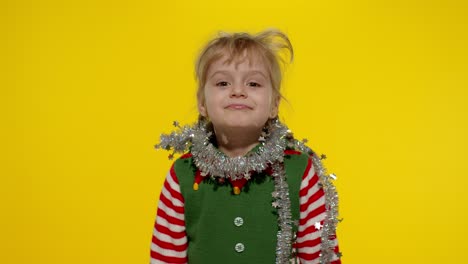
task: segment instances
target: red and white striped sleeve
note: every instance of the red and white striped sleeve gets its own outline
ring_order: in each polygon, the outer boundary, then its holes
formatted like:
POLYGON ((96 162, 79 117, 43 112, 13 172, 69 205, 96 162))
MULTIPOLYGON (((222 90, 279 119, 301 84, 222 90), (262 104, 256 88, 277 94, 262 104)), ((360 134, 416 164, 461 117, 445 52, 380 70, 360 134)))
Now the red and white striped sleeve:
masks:
MULTIPOLYGON (((297 239, 295 247, 297 248, 297 255, 301 264, 312 264, 319 263, 319 258, 321 251, 321 234, 322 232, 320 224, 322 226, 326 215, 325 196, 324 190, 319 186, 319 176, 315 171, 311 159, 309 158, 307 167, 304 173, 301 184, 299 196, 300 196, 300 215, 299 226, 297 234, 297 239)), ((342 262, 335 254, 330 264, 339 264, 342 262)), ((336 235, 333 241, 335 245, 334 251, 337 252, 339 251, 336 235)))
POLYGON ((173 165, 166 177, 160 196, 158 206, 156 218, 153 231, 150 255, 150 264, 187 263, 187 241, 185 225, 184 210, 184 199, 181 193, 179 184, 174 169, 173 165))

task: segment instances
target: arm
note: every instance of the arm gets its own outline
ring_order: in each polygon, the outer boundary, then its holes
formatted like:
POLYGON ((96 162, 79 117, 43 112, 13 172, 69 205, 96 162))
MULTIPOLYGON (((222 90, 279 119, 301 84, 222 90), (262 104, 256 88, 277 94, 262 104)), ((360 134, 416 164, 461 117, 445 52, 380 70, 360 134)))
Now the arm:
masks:
MULTIPOLYGON (((299 228, 297 234, 297 239, 296 246, 300 263, 305 264, 312 264, 319 263, 319 258, 321 251, 321 224, 322 226, 326 216, 325 194, 319 183, 319 178, 313 167, 311 158, 309 158, 307 167, 303 176, 300 189, 300 213, 299 228)), ((339 264, 342 262, 335 254, 330 264, 339 264)), ((334 251, 338 253, 338 244, 335 236, 332 240, 335 246, 334 251)))
POLYGON ((187 263, 187 239, 185 230, 184 209, 184 199, 180 191, 180 187, 173 166, 167 175, 160 195, 157 212, 157 215, 154 227, 151 246, 150 259, 150 264, 181 263, 187 263))

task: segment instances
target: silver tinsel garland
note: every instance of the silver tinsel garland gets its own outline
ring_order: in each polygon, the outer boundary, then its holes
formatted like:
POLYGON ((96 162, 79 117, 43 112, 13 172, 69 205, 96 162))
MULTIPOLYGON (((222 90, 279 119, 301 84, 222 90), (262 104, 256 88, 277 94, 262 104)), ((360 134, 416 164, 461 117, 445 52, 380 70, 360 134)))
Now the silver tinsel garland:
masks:
POLYGON ((292 257, 291 253, 294 236, 292 228, 292 218, 290 206, 289 190, 284 169, 281 163, 278 161, 273 164, 273 175, 275 189, 271 196, 276 199, 273 203, 273 207, 277 208, 279 230, 277 234, 276 261, 277 264, 290 263, 292 257))
MULTIPOLYGON (((203 120, 191 126, 180 127, 176 120, 173 124, 179 131, 161 135, 159 144, 155 145, 155 149, 164 149, 173 152, 168 156, 171 160, 176 153, 184 153, 190 150, 196 166, 204 176, 208 175, 214 179, 219 178, 235 180, 244 178, 249 181, 252 172, 261 172, 271 166, 275 189, 272 195, 274 199, 272 206, 277 209, 279 230, 277 234, 276 264, 284 264, 294 262, 296 257, 292 255, 292 244, 294 243, 293 224, 290 206, 289 190, 283 166, 284 149, 289 148, 296 149, 310 155, 315 169, 320 179, 320 183, 325 192, 326 208, 326 217, 322 226, 320 263, 325 264, 330 263, 335 254, 334 249, 335 245, 333 241, 338 221, 338 197, 335 188, 330 180, 337 177, 333 174, 328 175, 320 159, 310 148, 306 146, 307 140, 299 141, 295 139, 289 129, 276 119, 268 122, 267 126, 260 139, 261 144, 256 152, 249 152, 246 156, 230 158, 226 156, 210 143, 213 133, 208 124, 203 120)), ((323 160, 325 155, 320 156, 323 160)))
POLYGON ((209 140, 212 132, 206 131, 206 126, 201 126, 200 130, 194 130, 194 136, 192 142, 192 147, 191 151, 196 167, 200 170, 203 175, 209 175, 213 178, 219 177, 234 180, 245 178, 249 179, 251 172, 261 172, 276 161, 282 162, 286 145, 285 140, 281 140, 287 135, 287 129, 278 122, 271 122, 267 129, 270 134, 264 133, 265 140, 256 152, 251 152, 246 155, 232 158, 228 157, 212 145, 209 140))

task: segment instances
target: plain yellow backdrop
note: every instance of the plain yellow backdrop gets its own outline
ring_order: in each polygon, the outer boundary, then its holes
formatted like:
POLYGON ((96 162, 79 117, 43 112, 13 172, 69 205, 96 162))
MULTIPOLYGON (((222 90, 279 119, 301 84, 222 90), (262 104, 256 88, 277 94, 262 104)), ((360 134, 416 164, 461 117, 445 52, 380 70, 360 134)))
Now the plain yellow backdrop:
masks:
POLYGON ((161 132, 170 132, 173 119, 183 123, 193 122, 196 116, 195 85, 193 65, 197 53, 204 43, 220 30, 256 32, 269 27, 279 28, 289 35, 295 50, 295 60, 285 73, 284 92, 289 103, 282 103, 281 116, 298 138, 307 138, 314 151, 327 154, 326 166, 339 177, 336 183, 340 196, 340 213, 344 220, 337 229, 344 263, 463 263, 467 250, 467 188, 468 10, 466 1, 389 1, 244 1, 58 1, 7 1, 1 1, 1 74, 1 178, 0 263, 62 263, 148 263, 151 236, 160 188, 170 163, 165 152, 153 150, 161 132))

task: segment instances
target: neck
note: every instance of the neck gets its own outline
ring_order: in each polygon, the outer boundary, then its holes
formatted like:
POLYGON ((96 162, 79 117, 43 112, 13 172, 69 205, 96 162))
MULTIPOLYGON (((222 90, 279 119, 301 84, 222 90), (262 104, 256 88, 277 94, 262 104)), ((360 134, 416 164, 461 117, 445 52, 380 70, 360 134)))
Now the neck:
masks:
POLYGON ((245 155, 259 143, 258 140, 261 134, 261 130, 257 131, 249 131, 232 129, 228 131, 222 130, 215 130, 216 138, 219 149, 229 157, 236 157, 245 155))

